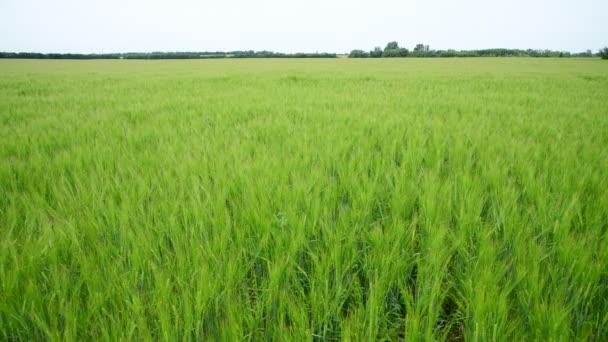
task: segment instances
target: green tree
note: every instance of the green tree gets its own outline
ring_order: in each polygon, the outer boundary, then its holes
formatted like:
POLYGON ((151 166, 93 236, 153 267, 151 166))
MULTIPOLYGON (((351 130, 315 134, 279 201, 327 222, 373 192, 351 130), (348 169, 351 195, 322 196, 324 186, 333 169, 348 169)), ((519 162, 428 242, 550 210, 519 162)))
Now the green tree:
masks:
POLYGON ((371 55, 367 52, 362 50, 352 50, 350 54, 349 53, 349 58, 366 58, 370 56, 371 55))
POLYGON ((385 49, 383 56, 384 57, 405 57, 408 55, 409 51, 408 49, 404 48, 398 48, 396 49, 385 49))
POLYGON ((387 44, 384 50, 390 50, 399 49, 399 47, 398 42, 394 41, 388 43, 387 44))
POLYGON ((381 48, 379 47, 375 47, 374 50, 370 51, 370 57, 377 58, 381 57, 383 56, 383 52, 381 48))
POLYGON ((604 47, 604 48, 599 50, 599 54, 602 59, 607 59, 608 61, 608 47, 604 47))

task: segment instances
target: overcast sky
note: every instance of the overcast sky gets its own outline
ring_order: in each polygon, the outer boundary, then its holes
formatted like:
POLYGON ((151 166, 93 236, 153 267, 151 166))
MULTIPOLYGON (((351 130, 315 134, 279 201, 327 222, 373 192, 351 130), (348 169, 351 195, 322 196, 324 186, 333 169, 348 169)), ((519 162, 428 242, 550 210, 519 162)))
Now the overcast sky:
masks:
POLYGON ((495 47, 548 49, 573 51, 596 50, 608 44, 608 0, 415 0, 367 0, 234 0, 228 1, 198 0, 0 0, 0 51, 71 52, 87 53, 141 51, 188 51, 269 50, 285 52, 345 52, 355 49, 372 49, 394 39, 410 49, 417 43, 425 43, 436 49, 474 49, 495 47))

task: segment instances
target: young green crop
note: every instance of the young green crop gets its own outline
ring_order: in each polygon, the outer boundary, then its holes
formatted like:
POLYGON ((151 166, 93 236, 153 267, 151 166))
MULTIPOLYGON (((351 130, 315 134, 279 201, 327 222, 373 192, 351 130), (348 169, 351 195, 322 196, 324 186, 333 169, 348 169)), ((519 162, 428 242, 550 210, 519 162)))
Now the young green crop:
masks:
POLYGON ((398 340, 522 341, 527 340, 608 340, 608 148, 608 64, 596 59, 490 59, 105 61, 0 60, 0 340, 398 340))

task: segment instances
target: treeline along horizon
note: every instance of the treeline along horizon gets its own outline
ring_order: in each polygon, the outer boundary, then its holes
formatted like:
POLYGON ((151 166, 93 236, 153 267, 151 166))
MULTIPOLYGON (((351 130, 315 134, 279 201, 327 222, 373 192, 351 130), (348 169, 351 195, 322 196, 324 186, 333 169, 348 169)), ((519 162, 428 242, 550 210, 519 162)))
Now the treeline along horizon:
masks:
MULTIPOLYGON (((474 50, 431 50, 428 45, 417 44, 412 51, 400 46, 394 41, 388 43, 384 49, 377 47, 370 51, 353 49, 348 55, 349 58, 390 58, 395 57, 434 58, 465 57, 556 57, 560 58, 575 57, 600 57, 608 60, 608 48, 604 48, 595 53, 590 50, 576 53, 565 51, 497 48, 474 50)), ((282 53, 270 51, 236 51, 224 52, 220 51, 206 52, 138 52, 116 53, 87 54, 75 53, 49 53, 27 52, 0 52, 0 58, 27 59, 211 59, 234 58, 335 58, 339 55, 335 53, 282 53)))
POLYGON ((138 52, 116 53, 90 54, 58 53, 14 52, 0 52, 0 58, 39 59, 210 59, 233 58, 335 58, 338 56, 334 53, 280 53, 269 51, 240 51, 220 52, 138 52))
POLYGON ((384 49, 378 46, 369 51, 355 49, 350 52, 348 58, 382 58, 407 57, 426 58, 449 57, 556 57, 560 58, 567 57, 600 57, 603 59, 608 59, 608 47, 601 49, 596 55, 590 50, 574 53, 566 51, 543 50, 535 49, 516 49, 496 48, 473 50, 456 50, 452 49, 444 50, 434 50, 430 49, 429 45, 421 44, 416 44, 412 51, 404 47, 400 47, 397 41, 390 41, 384 49))

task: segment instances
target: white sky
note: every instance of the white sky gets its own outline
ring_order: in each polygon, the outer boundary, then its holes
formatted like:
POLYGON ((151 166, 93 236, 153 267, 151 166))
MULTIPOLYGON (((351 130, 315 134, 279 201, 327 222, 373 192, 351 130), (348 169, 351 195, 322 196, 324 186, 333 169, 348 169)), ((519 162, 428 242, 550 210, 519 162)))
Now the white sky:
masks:
POLYGON ((417 43, 425 43, 436 49, 472 49, 498 47, 564 50, 576 52, 591 49, 595 51, 608 44, 608 0, 404 0, 400 1, 386 0, 231 0, 227 1, 203 0, 0 0, 0 51, 71 52, 90 53, 140 51, 191 51, 270 50, 284 52, 347 52, 356 48, 368 50, 394 40, 411 49, 417 43))

